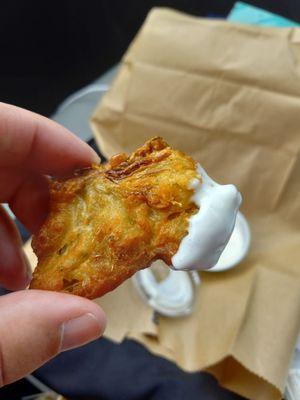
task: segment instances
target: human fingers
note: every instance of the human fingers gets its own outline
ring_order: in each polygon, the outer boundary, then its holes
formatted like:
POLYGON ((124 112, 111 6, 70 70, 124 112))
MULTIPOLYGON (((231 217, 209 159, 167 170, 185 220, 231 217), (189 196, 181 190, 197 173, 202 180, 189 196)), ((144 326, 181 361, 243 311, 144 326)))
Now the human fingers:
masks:
POLYGON ((22 242, 18 231, 15 225, 2 206, 0 206, 0 284, 6 288, 12 290, 17 290, 22 289, 28 285, 31 277, 29 264, 25 255, 22 249, 22 242))
POLYGON ((85 143, 78 138, 65 128, 58 124, 44 117, 26 110, 8 104, 0 103, 0 167, 7 167, 22 168, 35 171, 37 173, 53 175, 63 175, 72 171, 77 168, 87 166, 93 162, 98 163, 99 159, 95 152, 85 143))
POLYGON ((10 383, 22 377, 36 369, 60 352, 82 345, 97 338, 103 333, 105 326, 105 317, 103 311, 94 303, 86 299, 71 295, 51 292, 31 290, 13 293, 0 297, 0 311, 1 315, 0 324, 0 386, 10 383))
POLYGON ((18 169, 8 168, 2 168, 0 171, 0 203, 8 203, 11 209, 17 217, 29 231, 34 233, 41 225, 47 216, 49 203, 49 179, 45 176, 27 172, 18 169))

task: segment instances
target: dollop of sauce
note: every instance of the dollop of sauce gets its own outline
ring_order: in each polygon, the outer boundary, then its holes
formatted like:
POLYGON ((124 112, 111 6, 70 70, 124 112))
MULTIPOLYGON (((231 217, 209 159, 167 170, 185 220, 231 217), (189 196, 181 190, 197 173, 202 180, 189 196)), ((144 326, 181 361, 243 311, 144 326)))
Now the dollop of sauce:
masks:
POLYGON ((199 207, 199 211, 189 219, 189 224, 188 233, 182 240, 176 253, 172 258, 172 265, 174 270, 199 270, 212 268, 218 261, 230 238, 235 225, 236 216, 242 200, 242 196, 234 185, 221 185, 212 180, 206 173, 204 169, 198 163, 197 170, 203 181, 196 178, 191 183, 191 188, 195 190, 191 200, 199 207))

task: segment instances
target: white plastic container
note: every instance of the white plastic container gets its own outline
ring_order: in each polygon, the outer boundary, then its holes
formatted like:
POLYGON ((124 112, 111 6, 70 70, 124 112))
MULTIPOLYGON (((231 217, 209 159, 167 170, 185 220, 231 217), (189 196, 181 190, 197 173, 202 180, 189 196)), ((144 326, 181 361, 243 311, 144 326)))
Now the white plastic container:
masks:
POLYGON ((246 256, 249 250, 251 241, 251 234, 249 226, 247 220, 241 212, 238 212, 234 229, 230 239, 228 243, 220 257, 218 263, 212 268, 206 271, 213 272, 219 272, 227 270, 232 268, 239 264, 246 256))
POLYGON ((170 317, 178 317, 188 315, 192 313, 195 296, 195 286, 200 284, 200 278, 197 272, 175 271, 169 268, 166 264, 161 261, 156 261, 152 267, 137 272, 132 279, 135 286, 142 298, 146 302, 156 311, 162 315, 170 317))

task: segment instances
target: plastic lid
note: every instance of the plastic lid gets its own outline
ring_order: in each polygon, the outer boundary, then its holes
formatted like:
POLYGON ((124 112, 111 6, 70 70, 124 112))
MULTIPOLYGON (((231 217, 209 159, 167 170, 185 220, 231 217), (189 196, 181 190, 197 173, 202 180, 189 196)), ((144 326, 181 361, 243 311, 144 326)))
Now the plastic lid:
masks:
MULTIPOLYGON (((161 261, 156 261, 152 267, 138 272, 133 276, 133 281, 140 294, 147 303, 156 311, 163 315, 171 317, 176 317, 191 314, 194 300, 194 291, 192 277, 188 272, 182 271, 173 271, 161 261), (164 270, 164 276, 160 273, 164 270)), ((198 284, 200 282, 197 274, 198 284)))

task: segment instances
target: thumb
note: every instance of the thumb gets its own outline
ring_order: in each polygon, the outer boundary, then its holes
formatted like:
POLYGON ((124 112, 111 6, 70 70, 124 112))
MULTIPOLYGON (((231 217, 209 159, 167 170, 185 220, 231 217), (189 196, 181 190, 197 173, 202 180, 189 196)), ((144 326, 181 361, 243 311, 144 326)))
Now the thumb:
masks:
POLYGON ((32 290, 12 293, 0 298, 0 386, 10 383, 32 372, 58 353, 84 344, 99 337, 103 333, 105 326, 105 317, 103 311, 94 303, 86 299, 71 295, 44 291, 32 290))

